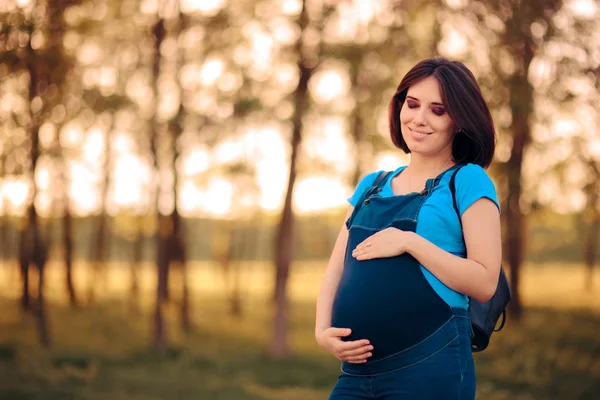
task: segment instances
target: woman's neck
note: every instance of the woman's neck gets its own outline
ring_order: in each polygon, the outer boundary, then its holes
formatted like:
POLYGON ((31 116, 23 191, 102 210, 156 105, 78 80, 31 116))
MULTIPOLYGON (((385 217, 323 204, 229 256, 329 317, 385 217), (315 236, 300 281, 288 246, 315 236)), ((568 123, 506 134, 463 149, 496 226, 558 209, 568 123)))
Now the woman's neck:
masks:
POLYGON ((412 176, 424 179, 433 178, 437 177, 438 175, 454 165, 455 165, 451 155, 447 157, 440 157, 430 158, 418 156, 413 154, 407 169, 409 169, 412 176))

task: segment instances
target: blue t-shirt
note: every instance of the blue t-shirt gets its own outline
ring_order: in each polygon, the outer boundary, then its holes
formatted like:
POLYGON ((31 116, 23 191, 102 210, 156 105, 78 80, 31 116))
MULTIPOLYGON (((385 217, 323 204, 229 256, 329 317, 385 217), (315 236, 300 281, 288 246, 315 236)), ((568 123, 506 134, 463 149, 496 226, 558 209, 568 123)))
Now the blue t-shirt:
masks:
MULTIPOLYGON (((447 171, 433 192, 426 200, 420 209, 417 221, 416 233, 442 249, 457 256, 466 257, 466 248, 463 240, 461 226, 455 211, 449 186, 452 171, 447 171)), ((473 203, 482 198, 487 198, 494 202, 500 211, 494 184, 482 167, 475 164, 467 164, 460 169, 455 178, 456 198, 461 216, 473 203)), ((452 307, 468 308, 468 297, 451 289, 437 279, 434 275, 421 265, 421 269, 430 285, 443 300, 452 307)), ((358 184, 353 194, 348 200, 351 205, 355 206, 364 190, 371 186, 381 171, 367 174, 358 184)), ((391 180, 407 167, 401 166, 393 172, 379 194, 382 198, 394 196, 391 186, 391 180)))

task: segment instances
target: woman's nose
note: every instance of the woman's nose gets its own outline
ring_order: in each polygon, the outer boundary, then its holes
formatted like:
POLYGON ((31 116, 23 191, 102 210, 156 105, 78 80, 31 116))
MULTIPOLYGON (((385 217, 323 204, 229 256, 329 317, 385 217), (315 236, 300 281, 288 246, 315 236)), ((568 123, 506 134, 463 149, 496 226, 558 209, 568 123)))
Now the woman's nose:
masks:
POLYGON ((424 125, 426 121, 425 120, 424 110, 422 109, 420 109, 415 115, 413 119, 413 122, 416 124, 420 125, 424 125))

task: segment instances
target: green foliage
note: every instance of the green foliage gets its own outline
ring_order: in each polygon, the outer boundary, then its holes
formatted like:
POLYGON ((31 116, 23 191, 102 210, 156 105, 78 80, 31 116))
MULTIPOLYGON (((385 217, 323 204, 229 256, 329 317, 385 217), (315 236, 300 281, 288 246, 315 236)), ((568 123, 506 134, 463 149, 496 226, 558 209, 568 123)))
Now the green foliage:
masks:
POLYGON ((85 90, 83 93, 82 100, 97 113, 101 113, 107 111, 114 111, 130 107, 134 105, 131 100, 127 97, 115 94, 107 96, 103 95, 97 88, 85 90))

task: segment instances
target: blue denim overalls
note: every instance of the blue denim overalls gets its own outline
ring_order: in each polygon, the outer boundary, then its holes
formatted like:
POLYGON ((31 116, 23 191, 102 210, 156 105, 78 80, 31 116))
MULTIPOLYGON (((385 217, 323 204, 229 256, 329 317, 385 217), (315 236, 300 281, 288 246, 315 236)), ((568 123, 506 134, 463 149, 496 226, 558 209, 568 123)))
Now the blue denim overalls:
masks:
POLYGON ((433 179, 429 179, 423 192, 382 198, 378 194, 390 174, 380 179, 364 193, 346 223, 349 233, 343 272, 332 307, 332 327, 352 328, 352 334, 344 340, 368 339, 373 346, 373 356, 364 364, 342 363, 342 373, 330 398, 336 400, 349 399, 472 400, 475 395, 475 377, 470 345, 471 328, 467 310, 450 307, 432 288, 426 279, 417 260, 408 253, 393 257, 359 261, 352 257, 352 250, 369 236, 388 227, 415 232, 420 208, 434 191, 444 173, 451 171, 453 167, 433 179))

